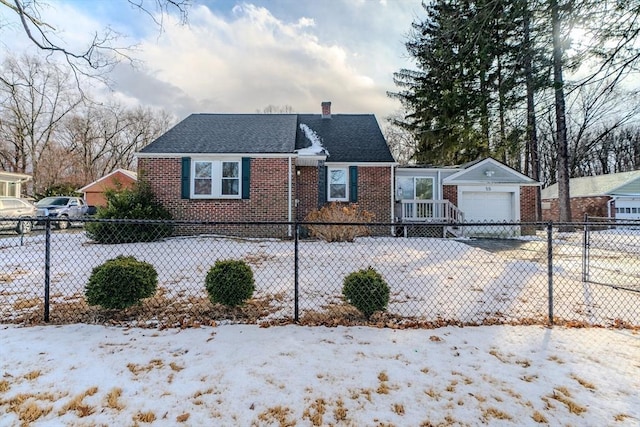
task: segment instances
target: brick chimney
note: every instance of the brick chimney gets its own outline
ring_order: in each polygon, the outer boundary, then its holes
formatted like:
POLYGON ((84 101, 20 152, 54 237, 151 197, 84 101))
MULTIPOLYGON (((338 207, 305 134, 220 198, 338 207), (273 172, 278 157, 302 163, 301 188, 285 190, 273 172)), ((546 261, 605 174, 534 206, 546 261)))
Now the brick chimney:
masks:
POLYGON ((331 102, 327 101, 321 103, 322 111, 322 119, 331 119, 331 102))

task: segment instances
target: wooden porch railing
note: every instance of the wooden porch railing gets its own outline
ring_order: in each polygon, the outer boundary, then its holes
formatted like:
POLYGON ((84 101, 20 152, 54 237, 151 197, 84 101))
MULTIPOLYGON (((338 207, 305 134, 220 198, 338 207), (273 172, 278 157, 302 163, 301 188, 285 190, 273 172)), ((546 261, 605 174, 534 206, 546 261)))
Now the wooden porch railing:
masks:
POLYGON ((401 215, 400 220, 403 222, 437 222, 458 223, 464 221, 464 216, 462 211, 456 206, 448 200, 401 200, 401 215))

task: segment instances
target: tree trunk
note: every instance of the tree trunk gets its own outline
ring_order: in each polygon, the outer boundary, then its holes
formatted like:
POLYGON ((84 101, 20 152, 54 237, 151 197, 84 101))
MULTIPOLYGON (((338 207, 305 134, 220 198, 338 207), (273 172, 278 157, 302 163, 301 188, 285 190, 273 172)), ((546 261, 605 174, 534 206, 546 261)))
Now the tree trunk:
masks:
POLYGON ((563 71, 563 55, 564 53, 563 42, 560 32, 560 16, 558 0, 550 0, 552 25, 553 47, 553 65, 555 101, 556 136, 557 156, 557 172, 558 190, 559 222, 571 222, 570 194, 569 189, 568 147, 566 123, 566 116, 563 71))
MULTIPOLYGON (((535 108, 534 100, 536 87, 533 72, 533 51, 530 36, 531 29, 530 16, 530 12, 527 7, 523 14, 523 26, 524 46, 526 51, 524 61, 524 68, 526 83, 527 115, 527 144, 525 168, 525 174, 539 182, 540 180, 540 167, 535 108)), ((536 201, 536 221, 542 220, 540 187, 538 187, 536 201)))

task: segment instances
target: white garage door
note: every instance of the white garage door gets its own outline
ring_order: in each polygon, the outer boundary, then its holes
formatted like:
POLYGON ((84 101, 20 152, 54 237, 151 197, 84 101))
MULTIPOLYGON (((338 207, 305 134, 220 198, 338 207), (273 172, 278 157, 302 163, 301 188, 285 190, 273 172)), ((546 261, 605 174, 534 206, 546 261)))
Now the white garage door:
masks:
POLYGON ((640 199, 636 198, 618 198, 615 202, 615 218, 623 220, 636 220, 640 219, 640 199))
POLYGON ((459 208, 463 211, 464 215, 465 221, 476 222, 491 222, 514 221, 513 197, 515 193, 509 192, 462 192, 459 202, 459 208))

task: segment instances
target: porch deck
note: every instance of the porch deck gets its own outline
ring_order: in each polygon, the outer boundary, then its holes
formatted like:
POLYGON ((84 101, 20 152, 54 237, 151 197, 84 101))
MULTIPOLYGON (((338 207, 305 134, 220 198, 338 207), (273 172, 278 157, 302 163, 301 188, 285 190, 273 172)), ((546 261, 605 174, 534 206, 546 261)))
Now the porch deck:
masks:
POLYGON ((445 238, 449 235, 458 236, 461 234, 456 226, 444 226, 441 224, 455 224, 464 222, 464 214, 460 209, 448 200, 441 200, 405 199, 400 201, 399 212, 397 212, 397 219, 401 224, 403 234, 406 238, 409 234, 408 227, 403 225, 417 225, 440 224, 438 229, 430 230, 429 234, 438 235, 445 238))

